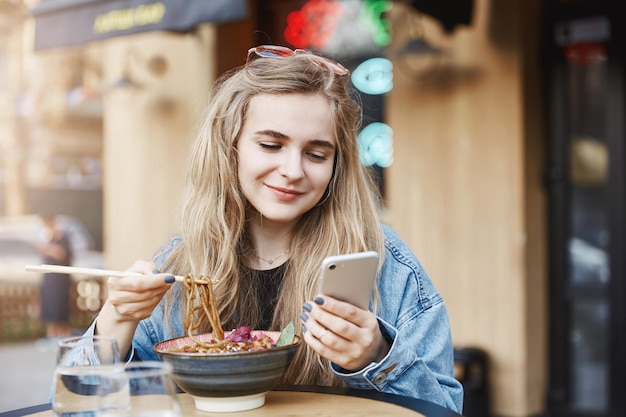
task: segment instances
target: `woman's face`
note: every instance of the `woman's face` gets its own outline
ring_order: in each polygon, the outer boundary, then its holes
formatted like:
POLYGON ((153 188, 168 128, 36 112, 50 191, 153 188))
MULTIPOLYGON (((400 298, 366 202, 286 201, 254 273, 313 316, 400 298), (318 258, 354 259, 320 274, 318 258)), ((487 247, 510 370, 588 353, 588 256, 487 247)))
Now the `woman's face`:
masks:
POLYGON ((237 144, 239 164, 238 172, 240 184, 247 200, 263 217, 263 225, 269 226, 268 222, 272 222, 276 225, 293 225, 304 214, 320 201, 332 177, 336 145, 336 141, 330 122, 331 113, 329 101, 322 96, 309 94, 265 94, 254 97, 250 103, 245 123, 237 144))

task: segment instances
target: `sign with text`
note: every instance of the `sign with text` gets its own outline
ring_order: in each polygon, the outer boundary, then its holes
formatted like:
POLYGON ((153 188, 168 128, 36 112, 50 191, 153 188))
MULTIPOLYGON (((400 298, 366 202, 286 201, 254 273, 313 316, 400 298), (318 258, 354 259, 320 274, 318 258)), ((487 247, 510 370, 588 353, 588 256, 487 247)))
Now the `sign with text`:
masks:
POLYGON ((179 32, 189 32, 199 24, 206 22, 224 22, 242 20, 248 16, 246 0, 69 0, 43 0, 31 11, 36 20, 35 50, 39 50, 59 47, 80 45, 92 41, 106 39, 112 37, 156 30, 179 32))

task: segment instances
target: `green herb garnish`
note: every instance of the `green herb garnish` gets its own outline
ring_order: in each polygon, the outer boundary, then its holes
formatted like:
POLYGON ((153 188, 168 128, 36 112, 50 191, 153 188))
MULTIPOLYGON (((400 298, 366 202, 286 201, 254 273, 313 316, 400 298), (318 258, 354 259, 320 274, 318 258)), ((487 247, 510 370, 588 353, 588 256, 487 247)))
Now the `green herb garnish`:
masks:
POLYGON ((280 336, 276 342, 277 347, 290 345, 293 343, 295 336, 295 331, 293 322, 290 322, 281 332, 280 336))

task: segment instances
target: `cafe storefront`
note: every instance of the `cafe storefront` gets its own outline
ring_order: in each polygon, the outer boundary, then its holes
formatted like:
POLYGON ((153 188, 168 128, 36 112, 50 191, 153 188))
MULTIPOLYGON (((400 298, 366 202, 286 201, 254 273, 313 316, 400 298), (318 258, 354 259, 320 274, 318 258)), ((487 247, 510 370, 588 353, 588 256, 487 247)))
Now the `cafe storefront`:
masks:
POLYGON ((529 58, 522 41, 532 25, 518 26, 501 23, 492 16, 501 15, 504 21, 520 12, 531 13, 535 2, 508 4, 486 0, 474 1, 471 21, 449 27, 441 22, 435 9, 426 14, 403 2, 347 1, 248 1, 247 17, 228 22, 199 24, 192 29, 149 30, 168 18, 160 6, 139 10, 140 2, 44 0, 32 10, 36 26, 47 19, 70 19, 62 26, 74 28, 79 6, 111 3, 117 8, 93 13, 80 44, 53 46, 40 27, 34 31, 34 69, 48 77, 81 64, 85 69, 76 77, 59 77, 59 91, 67 91, 77 77, 100 93, 103 248, 108 269, 123 269, 135 260, 149 257, 175 229, 172 220, 183 180, 186 144, 201 111, 209 85, 224 70, 242 64, 248 47, 261 43, 284 43, 296 47, 325 39, 330 55, 342 54, 363 90, 370 150, 368 161, 380 171, 388 219, 420 257, 449 306, 455 345, 481 347, 490 354, 491 408, 502 416, 531 416, 543 409, 545 386, 543 261, 541 227, 541 194, 533 179, 540 169, 523 166, 527 151, 525 122, 535 116, 534 109, 527 113, 522 105, 537 86, 520 84, 528 78, 519 62, 529 58), (310 17, 312 24, 296 27, 286 36, 289 16, 310 17), (359 23, 362 14, 367 16, 365 27, 345 25, 345 18, 359 23), (75 54, 76 65, 55 55, 64 53, 75 54), (44 60, 59 60, 53 72, 44 60), (540 196, 524 204, 527 192, 540 196), (357 59, 349 61, 350 51, 359 51, 357 59), (325 35, 310 38, 304 35, 313 33, 325 35))
POLYGON ((24 55, 20 67, 11 72, 10 85, 17 86, 9 93, 16 102, 14 141, 7 142, 2 165, 7 178, 17 180, 4 181, 0 200, 3 204, 1 215, 40 211, 40 206, 77 216, 88 225, 111 264, 125 264, 126 259, 116 261, 115 255, 127 240, 114 230, 107 230, 107 224, 116 224, 118 216, 134 235, 143 235, 142 243, 132 242, 126 249, 135 256, 151 252, 167 231, 155 236, 145 231, 156 229, 149 224, 170 223, 172 208, 182 181, 181 170, 152 176, 159 190, 145 190, 154 193, 153 203, 171 207, 152 217, 127 215, 136 211, 155 212, 147 207, 131 209, 122 202, 135 195, 138 184, 129 184, 123 178, 146 178, 145 167, 128 168, 121 174, 118 166, 134 167, 137 160, 165 165, 182 166, 186 139, 204 101, 204 93, 219 70, 214 52, 219 23, 244 21, 250 12, 246 1, 160 1, 44 0, 30 3, 29 15, 23 12, 24 24, 23 50, 32 42, 32 50, 24 55), (20 164, 14 164, 13 153, 26 155, 20 164), (123 184, 108 190, 107 183, 123 184), (60 193, 66 194, 67 198, 51 198, 60 193))
MULTIPOLYGON (((176 228, 171 222, 183 181, 186 144, 204 104, 210 83, 223 71, 243 63, 248 46, 276 42, 295 47, 316 47, 350 67, 355 85, 362 93, 367 161, 379 174, 388 220, 419 256, 448 305, 455 345, 480 347, 489 354, 490 409, 497 416, 539 416, 549 408, 563 416, 611 416, 625 409, 617 393, 623 385, 623 360, 619 359, 624 316, 618 301, 624 295, 619 254, 622 224, 619 212, 623 127, 611 112, 610 153, 584 143, 582 155, 611 156, 610 177, 611 212, 604 212, 612 227, 610 287, 600 282, 589 293, 567 281, 569 227, 559 208, 577 211, 572 195, 587 198, 588 189, 550 175, 550 190, 546 188, 546 167, 557 166, 550 174, 567 172, 561 155, 569 155, 570 139, 558 128, 559 112, 569 112, 557 98, 548 109, 545 93, 545 70, 553 76, 563 69, 595 71, 602 65, 587 67, 568 55, 546 70, 542 44, 554 40, 554 28, 543 30, 538 23, 582 18, 583 0, 551 1, 552 10, 541 1, 449 0, 443 9, 458 11, 470 4, 471 17, 453 19, 420 0, 402 2, 355 0, 231 1, 179 1, 99 0, 44 0, 33 6, 33 71, 49 81, 46 101, 27 100, 40 106, 32 113, 44 116, 48 136, 79 129, 74 121, 91 119, 77 135, 101 163, 103 244, 108 269, 126 268, 133 260, 148 257, 176 228), (610 327, 593 327, 605 335, 597 343, 611 359, 589 360, 592 372, 603 372, 604 392, 595 398, 575 397, 586 380, 572 362, 583 352, 578 312, 590 306, 590 311, 611 312, 610 327), (216 14, 199 18, 198 8, 211 4, 216 14), (571 17, 551 13, 558 10, 574 10, 571 17), (69 106, 67 91, 79 104, 69 106)), ((623 104, 623 86, 614 74, 618 54, 610 56, 609 77, 616 83, 612 103, 623 104)), ((552 80, 551 94, 562 98, 565 71, 552 80)), ((612 38, 611 51, 624 44, 612 38)), ((610 8, 598 12, 611 16, 610 8)))

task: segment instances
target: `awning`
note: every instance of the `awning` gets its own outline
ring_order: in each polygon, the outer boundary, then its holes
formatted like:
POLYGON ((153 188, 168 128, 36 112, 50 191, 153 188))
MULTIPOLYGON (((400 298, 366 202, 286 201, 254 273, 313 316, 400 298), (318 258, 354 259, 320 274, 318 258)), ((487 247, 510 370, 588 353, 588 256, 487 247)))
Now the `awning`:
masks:
POLYGON ((31 11, 36 21, 35 50, 77 45, 118 36, 157 30, 180 32, 188 32, 202 22, 224 22, 242 20, 248 16, 247 0, 43 0, 31 11))

